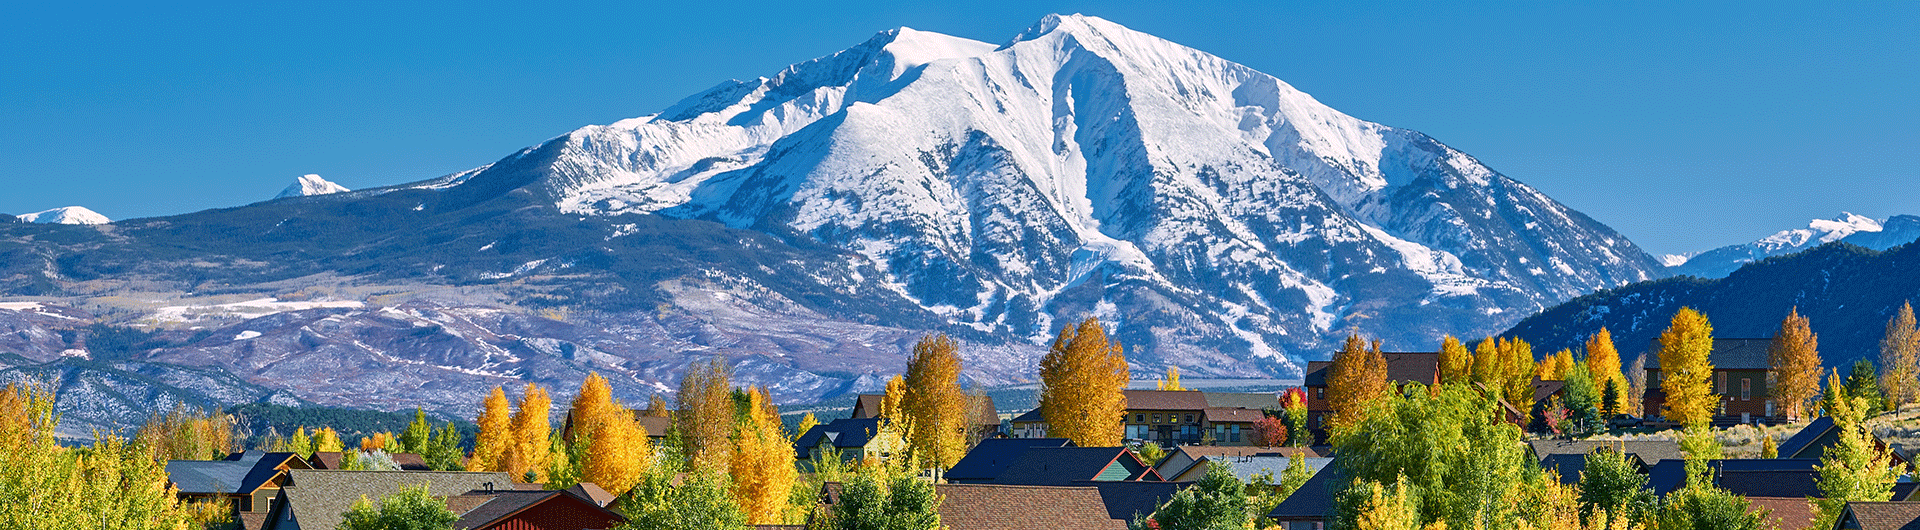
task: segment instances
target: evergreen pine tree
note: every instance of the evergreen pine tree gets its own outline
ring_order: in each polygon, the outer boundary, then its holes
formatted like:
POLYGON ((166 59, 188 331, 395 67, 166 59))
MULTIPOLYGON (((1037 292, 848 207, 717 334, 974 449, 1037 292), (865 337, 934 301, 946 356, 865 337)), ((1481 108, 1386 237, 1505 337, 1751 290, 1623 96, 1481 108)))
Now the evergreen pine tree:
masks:
POLYGON ((1886 410, 1887 397, 1882 388, 1878 385, 1875 368, 1871 360, 1859 359, 1852 366, 1849 375, 1844 384, 1848 396, 1852 398, 1864 399, 1866 404, 1863 409, 1863 416, 1868 417, 1875 416, 1886 410))

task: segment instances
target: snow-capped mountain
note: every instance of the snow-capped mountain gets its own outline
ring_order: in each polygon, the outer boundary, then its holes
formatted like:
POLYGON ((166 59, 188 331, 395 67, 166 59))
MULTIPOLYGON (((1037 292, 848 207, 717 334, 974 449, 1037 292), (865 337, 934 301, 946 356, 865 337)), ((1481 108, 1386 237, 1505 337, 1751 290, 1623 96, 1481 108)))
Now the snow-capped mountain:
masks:
POLYGON ((103 215, 81 206, 69 206, 37 212, 17 215, 17 219, 22 222, 49 224, 70 224, 96 225, 112 223, 110 219, 103 215))
POLYGON ((345 187, 326 180, 315 174, 308 174, 297 178, 295 182, 276 195, 276 199, 280 198, 323 195, 353 191, 345 187))
POLYGON ((1883 250, 1915 241, 1920 235, 1920 216, 1896 215, 1883 221, 1842 211, 1836 219, 1813 219, 1807 228, 1784 230, 1750 243, 1731 245, 1689 255, 1669 255, 1661 258, 1673 274, 1715 278, 1724 277, 1747 263, 1774 256, 1795 253, 1834 241, 1841 241, 1877 250, 1883 250))
POLYGON ((792 66, 769 78, 725 82, 653 115, 582 128, 483 167, 418 186, 432 189, 527 190, 569 214, 595 216, 641 213, 706 220, 842 250, 852 263, 877 269, 886 288, 955 324, 1040 344, 1064 321, 1089 313, 1113 322, 1141 364, 1171 363, 1208 374, 1298 374, 1297 359, 1324 356, 1336 339, 1354 330, 1401 348, 1431 347, 1443 332, 1475 336, 1495 333, 1527 314, 1585 292, 1662 275, 1661 265, 1613 230, 1421 133, 1360 120, 1333 110, 1271 75, 1094 17, 1051 15, 1002 45, 901 28, 845 51, 792 66))

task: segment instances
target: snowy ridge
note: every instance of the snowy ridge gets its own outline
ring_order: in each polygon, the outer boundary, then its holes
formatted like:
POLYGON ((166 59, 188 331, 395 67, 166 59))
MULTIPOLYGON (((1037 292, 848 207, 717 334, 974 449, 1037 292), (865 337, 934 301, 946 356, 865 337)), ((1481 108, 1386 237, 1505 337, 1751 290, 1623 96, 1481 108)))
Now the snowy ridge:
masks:
POLYGON ((111 223, 110 219, 103 215, 81 206, 69 206, 31 213, 17 215, 19 221, 31 223, 54 224, 101 225, 111 223))
POLYGON ((282 198, 321 195, 353 191, 345 187, 326 180, 315 174, 308 174, 297 178, 295 182, 276 195, 275 199, 282 198))
POLYGON ((1707 277, 1724 277, 1744 264, 1769 257, 1799 252, 1827 243, 1842 241, 1878 250, 1911 242, 1920 237, 1920 217, 1902 215, 1879 220, 1843 211, 1840 216, 1833 219, 1813 219, 1806 228, 1784 230, 1747 244, 1733 245, 1685 255, 1663 256, 1663 262, 1674 274, 1707 277))
POLYGON ((1132 343, 1153 342, 1148 358, 1220 374, 1297 373, 1297 359, 1323 357, 1331 339, 1354 329, 1404 347, 1420 347, 1442 333, 1490 335, 1535 309, 1596 289, 1656 277, 1662 266, 1612 230, 1424 135, 1347 116, 1272 76, 1096 17, 1051 15, 1001 46, 900 27, 833 55, 793 65, 771 77, 723 83, 653 115, 582 128, 469 173, 461 185, 525 182, 567 214, 653 213, 806 238, 855 253, 897 294, 960 325, 1044 342, 1057 320, 1110 311, 1127 323, 1119 333, 1132 343))

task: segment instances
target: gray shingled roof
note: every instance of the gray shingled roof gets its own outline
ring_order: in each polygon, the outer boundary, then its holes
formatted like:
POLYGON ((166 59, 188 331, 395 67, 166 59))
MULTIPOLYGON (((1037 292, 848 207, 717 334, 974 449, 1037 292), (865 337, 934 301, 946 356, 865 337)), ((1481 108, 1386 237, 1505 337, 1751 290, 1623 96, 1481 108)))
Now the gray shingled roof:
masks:
MULTIPOLYGON (((1756 370, 1766 370, 1771 369, 1769 354, 1771 339, 1752 339, 1714 338, 1713 349, 1709 357, 1709 363, 1717 369, 1756 370)), ((1649 347, 1646 351, 1647 358, 1646 369, 1657 370, 1659 366, 1658 354, 1660 346, 1657 338, 1650 341, 1649 347)))
POLYGON ((1618 441, 1532 440, 1527 443, 1535 458, 1543 461, 1551 455, 1584 455, 1602 447, 1612 448, 1638 458, 1643 466, 1652 466, 1662 460, 1683 460, 1684 456, 1676 440, 1618 441))
MULTIPOLYGON (((398 492, 405 487, 426 484, 430 495, 445 498, 487 488, 490 482, 494 489, 511 490, 514 484, 508 473, 502 472, 364 471, 311 470, 291 470, 291 483, 281 491, 287 502, 281 509, 290 509, 302 529, 333 529, 340 524, 342 514, 363 496, 375 501, 398 492)), ((275 517, 276 522, 285 517, 275 517)))
POLYGON ((257 489, 278 474, 277 466, 294 457, 294 453, 266 453, 259 451, 245 451, 217 461, 179 460, 168 460, 166 470, 172 483, 181 493, 223 493, 227 494, 250 493, 257 489))
POLYGON ((1335 488, 1344 485, 1346 481, 1344 474, 1338 463, 1334 462, 1328 465, 1299 487, 1268 514, 1269 518, 1281 521, 1325 521, 1332 512, 1334 504, 1335 488))
POLYGON ((1842 519, 1851 519, 1851 525, 1862 530, 1920 530, 1920 503, 1904 502, 1848 502, 1842 519))
POLYGON ((1279 408, 1278 395, 1273 393, 1239 393, 1203 392, 1208 408, 1243 408, 1259 410, 1279 408))
MULTIPOLYGON (((1243 483, 1248 483, 1254 475, 1262 473, 1271 473, 1276 484, 1280 481, 1283 473, 1290 464, 1290 458, 1283 456, 1208 456, 1193 465, 1209 465, 1215 462, 1226 464, 1243 483)), ((1310 477, 1317 474, 1334 460, 1329 457, 1303 458, 1310 477)), ((1193 469, 1191 465, 1188 470, 1183 470, 1182 474, 1193 469)), ((1170 481, 1174 477, 1167 477, 1170 481)))

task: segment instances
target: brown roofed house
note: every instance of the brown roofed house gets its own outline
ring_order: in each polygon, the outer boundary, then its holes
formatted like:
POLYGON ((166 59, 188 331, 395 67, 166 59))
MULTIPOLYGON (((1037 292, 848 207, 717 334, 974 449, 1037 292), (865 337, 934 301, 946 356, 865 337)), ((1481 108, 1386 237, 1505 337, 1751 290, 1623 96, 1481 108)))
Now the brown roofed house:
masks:
POLYGON ((1127 528, 1127 521, 1110 518, 1099 489, 1094 487, 963 484, 942 484, 934 487, 943 500, 939 510, 942 524, 953 530, 1121 530, 1127 528))
POLYGON ((542 490, 495 490, 473 491, 449 498, 448 506, 461 516, 452 527, 470 530, 601 530, 612 528, 625 522, 624 517, 589 500, 564 491, 542 490))
POLYGON ((1841 514, 1833 530, 1920 530, 1920 502, 1849 502, 1841 514))

